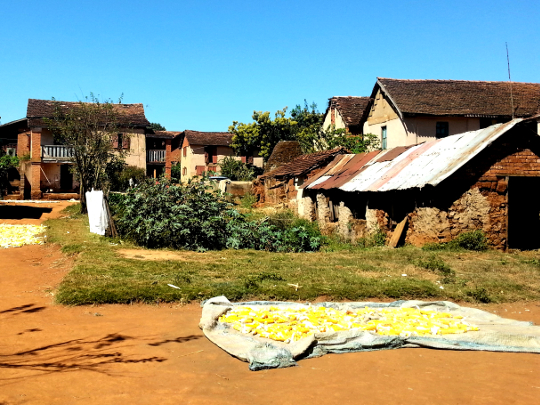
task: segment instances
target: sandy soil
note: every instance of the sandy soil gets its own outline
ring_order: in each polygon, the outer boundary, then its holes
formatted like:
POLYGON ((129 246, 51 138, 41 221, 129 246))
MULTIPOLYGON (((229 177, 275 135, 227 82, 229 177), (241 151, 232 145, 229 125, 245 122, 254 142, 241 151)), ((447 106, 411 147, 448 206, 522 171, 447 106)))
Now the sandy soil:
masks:
MULTIPOLYGON (((44 245, 0 250, 0 404, 296 404, 517 404, 532 404, 540 401, 540 355, 444 351, 421 349, 407 349, 335 355, 300 362, 297 368, 251 372, 246 364, 231 357, 205 339, 198 326, 201 308, 197 305, 123 306, 119 305, 64 307, 53 304, 53 290, 72 265, 54 246, 44 245)), ((540 322, 540 302, 503 305, 487 305, 482 307, 511 318, 540 322)), ((11 218, 0 222, 29 223, 60 215, 63 204, 51 204, 52 211, 30 220, 11 218)))

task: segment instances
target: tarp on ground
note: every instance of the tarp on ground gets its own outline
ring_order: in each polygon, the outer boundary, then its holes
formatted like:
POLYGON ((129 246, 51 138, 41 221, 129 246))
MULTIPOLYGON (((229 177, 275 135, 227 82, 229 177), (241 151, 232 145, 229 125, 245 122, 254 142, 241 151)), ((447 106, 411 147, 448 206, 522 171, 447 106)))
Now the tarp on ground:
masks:
POLYGON ((230 325, 218 321, 220 316, 237 306, 247 306, 259 309, 267 309, 271 307, 298 308, 310 306, 297 303, 260 301, 236 303, 231 303, 224 295, 207 300, 203 305, 201 321, 199 325, 208 339, 231 355, 243 361, 249 362, 249 369, 254 370, 295 366, 297 360, 322 356, 328 353, 341 353, 402 348, 423 348, 509 352, 540 353, 540 327, 528 322, 506 319, 479 309, 464 307, 445 301, 428 302, 418 301, 397 301, 390 303, 359 302, 339 303, 332 302, 313 304, 311 306, 322 306, 344 311, 365 308, 418 308, 422 310, 444 312, 462 316, 469 322, 479 327, 479 331, 471 331, 461 334, 404 337, 380 335, 373 332, 354 329, 345 331, 317 333, 295 342, 285 343, 239 332, 233 329, 230 325))

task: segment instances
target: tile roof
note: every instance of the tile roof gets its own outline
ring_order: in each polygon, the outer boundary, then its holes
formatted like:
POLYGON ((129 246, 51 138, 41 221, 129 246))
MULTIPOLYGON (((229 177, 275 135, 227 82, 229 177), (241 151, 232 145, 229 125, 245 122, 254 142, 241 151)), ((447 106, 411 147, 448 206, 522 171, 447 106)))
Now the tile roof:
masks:
POLYGON ((146 137, 149 138, 172 139, 181 134, 183 132, 179 131, 154 131, 154 134, 147 134, 146 137))
MULTIPOLYGON (((451 115, 481 117, 512 117, 510 86, 510 82, 476 81, 437 80, 406 80, 379 78, 374 93, 379 85, 403 114, 451 115)), ((540 83, 526 83, 512 82, 512 91, 515 117, 528 117, 540 112, 540 83)))
POLYGON ((266 164, 265 169, 266 172, 269 172, 281 166, 290 162, 303 154, 301 148, 299 141, 279 141, 274 148, 266 164))
MULTIPOLYGON (((143 104, 139 103, 137 104, 113 104, 114 108, 119 114, 119 123, 121 126, 138 127, 145 127, 151 125, 145 116, 143 104)), ((30 127, 41 126, 46 126, 42 118, 54 118, 55 102, 51 100, 28 99, 27 116, 28 122, 30 127)), ((74 102, 56 101, 62 106, 66 108, 73 108, 80 104, 80 102, 74 102)))
POLYGON ((356 125, 360 125, 363 118, 368 113, 368 108, 371 98, 369 97, 341 96, 336 96, 329 99, 329 104, 326 114, 330 108, 330 107, 335 106, 345 122, 347 126, 356 125))
POLYGON ((184 134, 188 141, 190 145, 220 146, 229 146, 232 142, 232 134, 228 132, 203 132, 197 131, 185 130, 184 134))
POLYGON ((351 192, 378 192, 416 188, 422 188, 428 185, 436 186, 449 177, 501 136, 509 131, 515 126, 520 124, 524 119, 518 118, 503 124, 497 124, 483 129, 450 136, 431 142, 418 144, 411 147, 400 147, 382 151, 377 151, 355 155, 351 160, 350 155, 337 156, 334 161, 303 185, 302 188, 313 189, 338 189, 351 192))
POLYGON ((260 179, 273 178, 286 178, 297 177, 307 173, 314 169, 327 164, 337 155, 348 153, 345 148, 340 147, 330 150, 322 151, 310 154, 300 156, 286 164, 261 176, 260 179))

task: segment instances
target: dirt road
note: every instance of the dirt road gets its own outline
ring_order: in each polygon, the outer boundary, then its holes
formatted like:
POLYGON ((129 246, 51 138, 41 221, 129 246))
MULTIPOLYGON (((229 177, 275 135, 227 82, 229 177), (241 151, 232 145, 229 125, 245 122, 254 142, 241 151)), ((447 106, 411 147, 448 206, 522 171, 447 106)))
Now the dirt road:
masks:
MULTIPOLYGON (((200 309, 199 305, 122 306, 118 305, 65 307, 52 304, 54 289, 72 265, 53 245, 0 249, 0 404, 320 404, 532 404, 540 401, 540 355, 445 351, 417 349, 407 349, 336 355, 301 361, 296 368, 251 372, 246 364, 231 357, 209 342, 198 328, 200 309)), ((540 322, 540 302, 482 307, 511 318, 540 322)), ((18 218, 0 219, 3 223, 38 223, 45 217, 58 216, 65 203, 38 206, 53 210, 30 220, 18 218)))

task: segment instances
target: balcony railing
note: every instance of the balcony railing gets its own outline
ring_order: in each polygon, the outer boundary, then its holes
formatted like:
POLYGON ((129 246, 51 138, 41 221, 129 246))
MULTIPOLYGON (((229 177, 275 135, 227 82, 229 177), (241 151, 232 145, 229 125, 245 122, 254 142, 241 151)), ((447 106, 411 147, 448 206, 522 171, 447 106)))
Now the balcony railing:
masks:
POLYGON ((165 162, 165 155, 166 151, 164 150, 147 150, 147 162, 165 162))
POLYGON ((67 147, 63 145, 44 145, 41 147, 42 153, 42 160, 68 160, 73 157, 73 148, 67 147))

